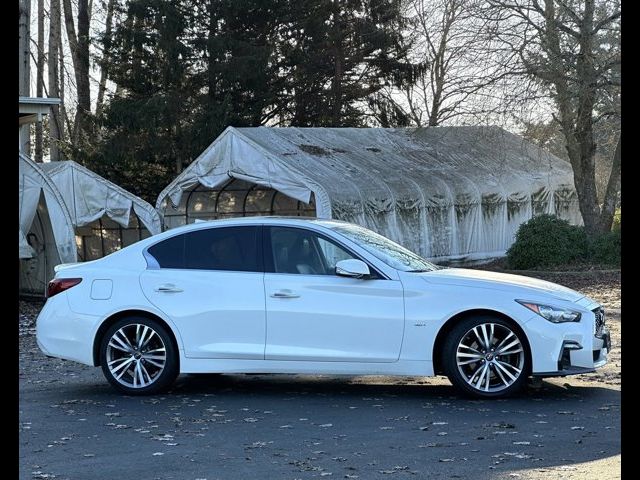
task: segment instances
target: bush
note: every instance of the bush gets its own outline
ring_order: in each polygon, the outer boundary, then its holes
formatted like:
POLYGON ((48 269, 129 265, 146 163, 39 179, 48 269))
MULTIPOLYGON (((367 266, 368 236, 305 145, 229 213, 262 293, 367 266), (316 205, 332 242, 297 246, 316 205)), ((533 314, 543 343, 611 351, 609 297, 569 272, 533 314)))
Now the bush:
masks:
POLYGON ((618 229, 601 235, 595 238, 591 243, 590 253, 593 261, 600 264, 613 265, 619 266, 621 262, 621 235, 619 227, 618 229))
POLYGON ((547 214, 534 217, 520 226, 516 234, 515 241, 507 252, 507 259, 509 267, 515 269, 532 269, 540 267, 549 267, 582 262, 588 258, 590 253, 589 243, 584 228, 571 225, 566 221, 547 214))

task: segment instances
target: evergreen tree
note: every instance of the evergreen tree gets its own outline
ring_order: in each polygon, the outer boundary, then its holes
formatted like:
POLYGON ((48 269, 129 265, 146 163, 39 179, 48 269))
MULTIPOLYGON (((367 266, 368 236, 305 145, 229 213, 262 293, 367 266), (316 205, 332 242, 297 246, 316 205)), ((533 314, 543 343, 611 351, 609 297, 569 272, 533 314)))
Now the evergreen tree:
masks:
POLYGON ((290 96, 291 124, 295 126, 360 126, 366 123, 366 102, 385 85, 401 85, 412 80, 423 66, 410 63, 407 58, 409 43, 401 36, 406 20, 402 12, 403 0, 300 0, 291 4, 291 22, 293 26, 290 36, 282 41, 282 51, 288 62, 287 91, 290 96))
POLYGON ((194 118, 193 131, 193 140, 202 150, 228 126, 260 126, 280 115, 283 103, 281 99, 284 82, 281 61, 278 55, 278 44, 283 18, 291 4, 290 0, 220 0, 207 2, 201 15, 206 18, 197 34, 194 43, 195 53, 205 68, 194 76, 194 90, 198 92, 197 103, 201 106, 194 118))
POLYGON ((133 0, 128 3, 124 22, 114 29, 111 47, 110 74, 119 89, 107 104, 102 118, 103 136, 97 152, 88 162, 90 167, 151 202, 191 157, 194 152, 189 148, 187 124, 192 102, 187 88, 190 65, 189 49, 184 39, 189 20, 183 2, 176 0, 133 0))
POLYGON ((118 13, 109 41, 109 58, 105 59, 111 80, 117 84, 117 93, 106 100, 99 120, 102 134, 96 151, 86 163, 95 170, 151 202, 167 184, 228 126, 290 125, 297 126, 361 126, 366 124, 368 102, 384 84, 409 82, 418 68, 407 61, 407 47, 402 36, 403 21, 401 0, 176 0, 130 0, 124 11, 118 13))

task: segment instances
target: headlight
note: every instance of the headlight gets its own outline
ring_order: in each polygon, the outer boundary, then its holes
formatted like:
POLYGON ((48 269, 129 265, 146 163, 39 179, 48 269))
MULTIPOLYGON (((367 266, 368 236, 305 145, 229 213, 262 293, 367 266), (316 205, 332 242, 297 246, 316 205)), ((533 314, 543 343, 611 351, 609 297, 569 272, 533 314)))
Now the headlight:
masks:
POLYGON ((522 300, 515 300, 520 304, 541 316, 547 320, 554 323, 575 322, 580 321, 581 313, 573 310, 555 307, 547 305, 524 301, 522 300))

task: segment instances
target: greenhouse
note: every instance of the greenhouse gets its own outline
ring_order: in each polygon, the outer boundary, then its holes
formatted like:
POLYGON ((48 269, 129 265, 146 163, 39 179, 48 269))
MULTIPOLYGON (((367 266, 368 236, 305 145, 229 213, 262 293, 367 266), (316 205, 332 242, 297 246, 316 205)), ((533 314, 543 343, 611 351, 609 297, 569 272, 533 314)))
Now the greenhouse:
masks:
POLYGON ((71 160, 37 164, 21 153, 20 158, 20 289, 21 293, 43 294, 47 283, 54 275, 53 267, 58 264, 96 259, 160 231, 160 219, 154 208, 146 202, 71 160))
POLYGON ((498 127, 371 128, 307 128, 229 127, 159 195, 156 206, 161 215, 165 229, 202 219, 257 215, 289 215, 339 219, 359 224, 378 232, 435 261, 468 261, 502 256, 510 246, 519 225, 536 214, 553 213, 575 225, 582 223, 570 164, 527 141, 498 127))
POLYGON ((56 186, 41 168, 42 164, 37 164, 25 155, 19 153, 19 248, 20 268, 19 289, 21 293, 43 294, 48 280, 53 277, 53 267, 58 264, 77 261, 77 257, 73 226, 69 212, 61 194, 56 186))

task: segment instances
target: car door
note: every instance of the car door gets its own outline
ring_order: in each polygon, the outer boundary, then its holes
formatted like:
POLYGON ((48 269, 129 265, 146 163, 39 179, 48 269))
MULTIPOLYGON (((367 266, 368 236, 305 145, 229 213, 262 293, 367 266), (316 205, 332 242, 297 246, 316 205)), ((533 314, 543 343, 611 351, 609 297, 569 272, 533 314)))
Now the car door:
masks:
POLYGON ((145 254, 150 266, 139 278, 144 294, 151 303, 170 317, 177 327, 183 342, 186 356, 196 358, 264 359, 264 351, 266 327, 261 243, 260 239, 261 226, 228 226, 201 229, 175 236, 148 248, 145 254))
POLYGON ((265 360, 333 361, 350 362, 395 362, 399 357, 404 330, 403 288, 400 282, 386 279, 376 273, 367 279, 341 277, 335 274, 335 263, 340 260, 356 257, 343 246, 323 234, 308 229, 296 227, 264 226, 265 278, 267 329, 265 360))

